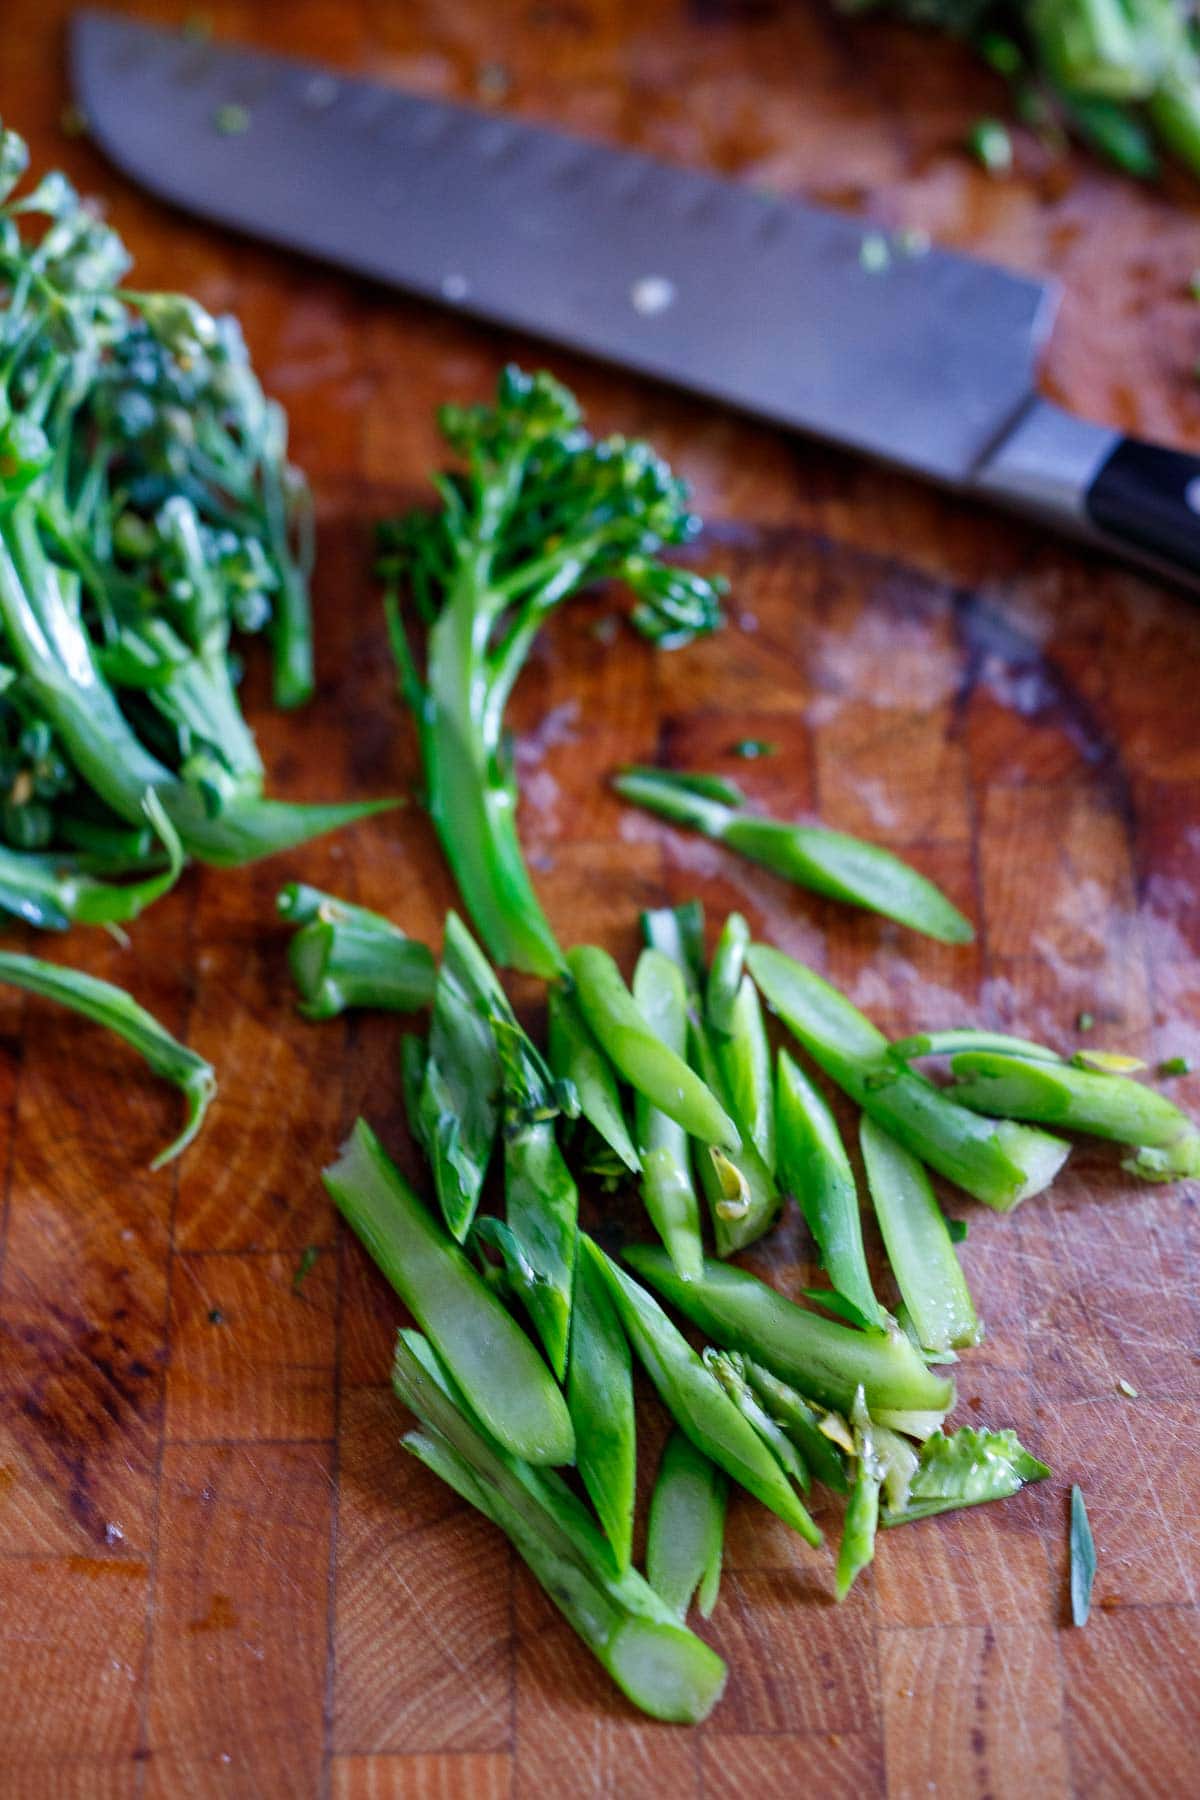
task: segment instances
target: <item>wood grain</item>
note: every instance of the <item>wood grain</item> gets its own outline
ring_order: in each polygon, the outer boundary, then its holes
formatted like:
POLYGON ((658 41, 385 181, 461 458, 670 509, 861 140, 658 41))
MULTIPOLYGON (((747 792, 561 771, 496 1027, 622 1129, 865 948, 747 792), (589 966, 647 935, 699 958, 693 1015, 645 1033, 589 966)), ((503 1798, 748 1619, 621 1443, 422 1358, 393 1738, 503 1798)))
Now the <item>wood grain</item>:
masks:
MULTIPOLYGON (((0 993, 0 1653, 8 1702, 0 1722, 0 1789, 6 1800, 312 1796, 372 1800, 820 1791, 831 1796, 1174 1796, 1200 1789, 1196 1523, 1197 1235, 1194 1193, 1132 1188, 1105 1149, 1084 1150, 1054 1191, 1006 1220, 952 1199, 971 1227, 962 1252, 989 1334, 960 1368, 961 1419, 1014 1424, 1056 1477, 1005 1505, 889 1534, 845 1608, 832 1605, 829 1565, 747 1501, 730 1512, 727 1585, 709 1635, 732 1661, 728 1696, 703 1730, 659 1728, 633 1715, 490 1529, 399 1450, 403 1419, 385 1385, 397 1303, 333 1220, 317 1171, 360 1109, 405 1160, 391 1020, 304 1025, 291 1008, 272 896, 293 875, 337 888, 436 943, 453 889, 421 811, 412 806, 241 875, 195 871, 120 944, 94 932, 35 947, 121 981, 219 1065, 222 1092, 199 1144, 161 1177, 145 1167, 176 1121, 176 1100, 108 1039, 35 1001, 0 993), (1065 1495, 1085 1484, 1100 1558, 1093 1618, 1083 1633, 1066 1624, 1065 1495), (307 1246, 321 1253, 297 1293, 292 1277, 307 1246)), ((620 601, 599 595, 551 624, 515 696, 527 847, 549 912, 565 936, 633 954, 638 906, 697 894, 822 967, 890 1030, 982 1019, 1070 1046, 1086 1010, 1093 1043, 1200 1062, 1200 613, 1149 582, 911 481, 566 356, 552 357, 602 428, 648 433, 692 481, 710 530, 697 556, 731 578, 727 630, 677 656, 593 634, 620 601), (615 762, 656 759, 731 773, 770 809, 870 833, 934 874, 981 925, 976 946, 949 950, 832 907, 620 806, 603 781, 615 762), (731 747, 746 735, 776 742, 776 757, 741 763, 731 747)), ((1193 447, 1200 443, 1200 314, 1186 287, 1197 258, 1197 192, 1179 176, 1143 191, 1080 158, 1058 164, 1020 132, 1015 178, 989 180, 958 149, 970 120, 1005 101, 965 52, 886 23, 849 23, 822 1, 650 0, 221 2, 207 9, 218 32, 321 57, 428 93, 479 99, 791 194, 806 194, 1063 280, 1067 302, 1046 363, 1047 391, 1087 415, 1193 447)), ((303 720, 272 715, 254 658, 246 687, 276 791, 294 796, 411 795, 418 773, 412 729, 399 714, 370 570, 372 521, 428 492, 438 401, 481 397, 506 356, 541 362, 544 351, 170 215, 61 133, 63 0, 7 0, 0 42, 0 113, 107 201, 147 287, 180 285, 240 315, 266 385, 285 402, 321 517, 316 619, 322 691, 303 720)), ((791 1290, 812 1277, 811 1246, 793 1213, 751 1262, 791 1290)), ((663 1425, 649 1408, 639 1481, 646 1489, 663 1425)), ((139 13, 179 21, 190 7, 143 0, 139 13)), ((1200 1076, 1172 1088, 1200 1108, 1200 1076)))

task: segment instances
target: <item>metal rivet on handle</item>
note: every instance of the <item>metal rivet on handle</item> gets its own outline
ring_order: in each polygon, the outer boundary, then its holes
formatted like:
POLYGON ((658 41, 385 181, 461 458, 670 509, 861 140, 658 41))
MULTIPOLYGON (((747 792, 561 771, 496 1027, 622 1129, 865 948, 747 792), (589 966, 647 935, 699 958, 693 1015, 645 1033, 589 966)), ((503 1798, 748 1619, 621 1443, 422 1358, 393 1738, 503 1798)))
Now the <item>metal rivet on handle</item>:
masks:
POLYGON ((1200 475, 1195 475, 1188 483, 1184 491, 1184 501, 1189 510, 1200 517, 1200 475))
POLYGON ((676 286, 669 278, 659 275, 646 275, 633 282, 629 292, 630 301, 635 311, 643 316, 654 316, 667 310, 674 302, 677 296, 676 286))

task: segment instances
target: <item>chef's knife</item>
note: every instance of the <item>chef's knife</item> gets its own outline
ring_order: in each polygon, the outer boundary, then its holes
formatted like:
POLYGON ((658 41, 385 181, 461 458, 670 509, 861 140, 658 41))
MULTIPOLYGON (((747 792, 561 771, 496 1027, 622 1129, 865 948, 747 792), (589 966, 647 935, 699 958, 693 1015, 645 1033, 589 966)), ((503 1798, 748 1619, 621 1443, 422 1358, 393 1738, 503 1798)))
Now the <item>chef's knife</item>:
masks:
POLYGON ((83 11, 72 22, 74 88, 94 138, 116 164, 157 195, 209 218, 486 319, 542 336, 1011 507, 1200 589, 1200 459, 1085 422, 1043 399, 1036 390, 1037 361, 1057 308, 1056 288, 965 257, 886 240, 849 217, 764 196, 742 186, 480 110, 408 94, 298 60, 190 38, 103 12, 83 11))

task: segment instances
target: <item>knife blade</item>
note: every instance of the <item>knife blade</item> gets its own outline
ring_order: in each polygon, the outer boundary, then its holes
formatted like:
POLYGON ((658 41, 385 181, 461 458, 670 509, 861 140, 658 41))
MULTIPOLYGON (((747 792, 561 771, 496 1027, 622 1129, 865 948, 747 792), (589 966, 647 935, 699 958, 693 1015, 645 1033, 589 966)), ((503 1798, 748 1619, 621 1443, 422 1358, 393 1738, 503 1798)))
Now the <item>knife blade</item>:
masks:
POLYGON ((919 255, 844 215, 763 195, 741 185, 467 106, 416 96, 302 61, 152 28, 126 17, 87 9, 71 21, 73 87, 94 139, 118 166, 159 197, 215 221, 487 320, 529 332, 1009 506, 1200 587, 1200 459, 1131 440, 1062 411, 1037 395, 1037 362, 1058 305, 1055 286, 933 247, 919 255))

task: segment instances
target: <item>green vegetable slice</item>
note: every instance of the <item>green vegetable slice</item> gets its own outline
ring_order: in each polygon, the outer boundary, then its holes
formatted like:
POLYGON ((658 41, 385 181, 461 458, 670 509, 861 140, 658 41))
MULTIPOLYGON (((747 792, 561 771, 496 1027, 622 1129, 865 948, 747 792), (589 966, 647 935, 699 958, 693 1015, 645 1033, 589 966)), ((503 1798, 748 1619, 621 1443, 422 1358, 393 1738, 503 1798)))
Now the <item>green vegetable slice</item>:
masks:
POLYGON ((653 768, 635 767, 622 771, 612 783, 621 796, 678 824, 690 827, 811 890, 885 916, 947 943, 966 943, 975 936, 969 922, 935 885, 887 850, 825 827, 795 825, 741 811, 742 796, 735 788, 723 793, 713 786, 719 777, 678 777, 653 768))
POLYGON ((400 1333, 392 1379, 399 1397, 415 1412, 424 1429, 407 1437, 405 1445, 456 1491, 505 1532, 534 1575, 619 1688, 648 1716, 672 1722, 700 1723, 720 1698, 726 1675, 725 1664, 707 1645, 683 1628, 645 1580, 631 1567, 618 1576, 612 1570, 610 1548, 578 1499, 555 1477, 507 1453, 489 1434, 419 1333, 400 1333))
POLYGON ((631 1560, 636 1456, 636 1433, 631 1357, 628 1342, 606 1291, 589 1258, 580 1259, 576 1278, 567 1384, 568 1403, 575 1431, 578 1470, 612 1548, 617 1570, 624 1571, 631 1560))
POLYGON ((686 1433, 675 1428, 667 1438, 650 1502, 647 1530, 646 1566, 649 1583, 682 1622, 694 1597, 703 1617, 711 1617, 719 1591, 728 1485, 724 1472, 698 1449, 686 1433))
POLYGON ((704 1331, 717 1345, 739 1350, 808 1397, 847 1412, 859 1386, 864 1386, 868 1405, 947 1411, 953 1401, 953 1384, 929 1369, 903 1332, 859 1331, 798 1306, 744 1270, 707 1259, 700 1279, 681 1280, 663 1251, 654 1246, 631 1246, 623 1257, 635 1272, 704 1331))
POLYGON ((812 971, 772 947, 755 944, 747 954, 750 971, 768 1003, 828 1075, 878 1123, 914 1155, 988 1205, 1005 1212, 1050 1184, 1069 1154, 1069 1145, 1047 1133, 1008 1121, 981 1118, 889 1054, 886 1039, 851 1003, 812 971))
POLYGON ((634 1350, 668 1410, 701 1451, 811 1543, 820 1543, 820 1534, 794 1492, 777 1459, 652 1297, 602 1253, 590 1238, 582 1238, 584 1250, 602 1276, 634 1350))
POLYGON ((932 1351, 979 1343, 983 1333, 948 1227, 922 1164, 868 1117, 862 1118, 860 1141, 869 1188, 892 1269, 921 1346, 932 1351))
POLYGON ((310 887, 293 883, 281 890, 276 903, 282 917, 299 926, 289 945, 289 965, 301 996, 300 1011, 311 1020, 329 1019, 354 1006, 410 1012, 432 1003, 435 981, 435 961, 427 946, 410 937, 383 916, 310 887))
POLYGON ((336 1205, 429 1337, 457 1383, 465 1390, 484 1425, 511 1454, 537 1465, 571 1463, 575 1454, 574 1434, 567 1406, 544 1362, 453 1241, 445 1236, 385 1153, 368 1124, 359 1119, 336 1162, 324 1172, 325 1184, 336 1205))

